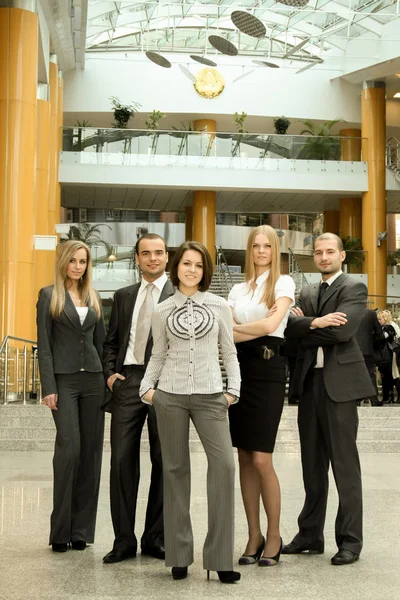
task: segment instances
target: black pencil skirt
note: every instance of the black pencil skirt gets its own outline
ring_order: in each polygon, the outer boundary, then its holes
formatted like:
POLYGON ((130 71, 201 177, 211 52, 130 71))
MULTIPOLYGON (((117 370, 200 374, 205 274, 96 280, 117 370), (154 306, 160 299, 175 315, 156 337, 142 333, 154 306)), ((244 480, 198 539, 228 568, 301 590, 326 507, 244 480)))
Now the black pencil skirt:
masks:
MULTIPOLYGON (((230 429, 233 446, 245 450, 272 453, 274 449, 276 438, 284 403, 285 387, 287 372, 286 361, 284 355, 275 355, 269 360, 260 357, 262 353, 258 352, 255 344, 246 347, 247 342, 237 346, 242 378, 239 403, 231 406, 229 410, 230 429)), ((263 340, 265 345, 265 338, 258 338, 258 342, 263 340)), ((271 345, 267 340, 266 344, 271 345)))

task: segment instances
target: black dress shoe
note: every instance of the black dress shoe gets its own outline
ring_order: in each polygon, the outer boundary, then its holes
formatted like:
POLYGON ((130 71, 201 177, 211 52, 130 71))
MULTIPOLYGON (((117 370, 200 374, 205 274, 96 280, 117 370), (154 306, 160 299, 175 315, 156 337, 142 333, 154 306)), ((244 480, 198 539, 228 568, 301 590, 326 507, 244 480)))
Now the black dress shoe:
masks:
POLYGON ((345 549, 341 549, 332 557, 331 562, 332 565, 343 565, 352 564, 359 560, 359 555, 349 550, 345 549))
POLYGON ((158 559, 165 560, 165 549, 163 546, 159 545, 145 545, 147 546, 142 546, 141 550, 141 554, 144 555, 153 557, 158 559))
POLYGON ((130 550, 122 550, 114 549, 103 557, 103 562, 106 564, 116 563, 121 562, 127 559, 136 557, 136 551, 130 550))
POLYGON ((81 551, 85 549, 87 546, 86 542, 82 540, 78 540, 76 541, 72 541, 71 544, 72 549, 81 551))
POLYGON ((66 552, 68 548, 68 544, 66 543, 52 543, 52 548, 53 552, 61 553, 66 552))
POLYGON ((318 545, 300 545, 293 541, 290 544, 284 545, 282 549, 281 554, 286 554, 290 555, 304 553, 302 552, 307 552, 310 554, 320 554, 324 553, 324 546, 318 545))
POLYGON ((188 568, 187 566, 185 567, 172 567, 171 573, 174 580, 181 580, 186 578, 188 573, 188 568))

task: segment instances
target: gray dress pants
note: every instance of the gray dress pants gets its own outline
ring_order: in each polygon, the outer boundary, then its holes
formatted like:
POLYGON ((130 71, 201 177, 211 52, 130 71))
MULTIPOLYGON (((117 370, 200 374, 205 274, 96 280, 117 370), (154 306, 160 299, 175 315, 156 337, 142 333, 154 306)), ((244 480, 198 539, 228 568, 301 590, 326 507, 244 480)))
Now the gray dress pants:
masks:
POLYGON ((67 543, 71 541, 79 541, 94 542, 95 528, 102 461, 104 428, 104 413, 100 408, 105 390, 103 373, 80 372, 56 375, 58 394, 57 411, 52 411, 57 431, 53 461, 54 482, 53 503, 53 511, 51 517, 50 543, 67 543))
POLYGON ((153 397, 163 458, 164 498, 164 528, 166 559, 166 566, 184 567, 193 563, 193 536, 190 515, 190 495, 191 483, 189 441, 189 427, 191 418, 196 429, 207 456, 208 465, 207 480, 208 520, 208 530, 203 549, 203 565, 205 570, 233 570, 234 520, 234 480, 235 466, 227 416, 227 400, 222 393, 203 395, 181 395, 173 394, 157 389, 153 397))

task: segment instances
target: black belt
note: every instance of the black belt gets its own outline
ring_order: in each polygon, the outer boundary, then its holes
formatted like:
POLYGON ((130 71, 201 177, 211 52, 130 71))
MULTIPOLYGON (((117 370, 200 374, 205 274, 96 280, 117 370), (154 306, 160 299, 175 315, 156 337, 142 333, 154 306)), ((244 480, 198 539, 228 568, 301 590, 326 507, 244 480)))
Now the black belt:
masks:
POLYGON ((286 357, 286 349, 284 344, 278 345, 273 344, 256 346, 249 346, 245 348, 240 348, 240 343, 237 347, 238 358, 260 358, 266 360, 270 360, 274 356, 279 356, 286 357))
POLYGON ((141 371, 145 370, 145 366, 144 365, 140 365, 131 364, 127 365, 123 365, 122 371, 132 371, 139 370, 141 371))

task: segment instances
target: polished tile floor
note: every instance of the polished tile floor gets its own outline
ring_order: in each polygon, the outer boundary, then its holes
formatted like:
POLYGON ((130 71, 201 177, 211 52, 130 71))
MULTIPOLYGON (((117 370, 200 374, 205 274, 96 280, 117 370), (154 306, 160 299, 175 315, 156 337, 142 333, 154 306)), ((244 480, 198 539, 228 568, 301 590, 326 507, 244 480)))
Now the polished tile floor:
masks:
MULTIPOLYGON (((277 567, 262 569, 256 566, 240 567, 243 579, 235 586, 222 586, 214 575, 208 583, 201 564, 201 547, 206 528, 205 457, 200 451, 192 454, 192 514, 196 541, 195 560, 187 580, 174 582, 161 561, 141 556, 116 565, 103 565, 102 556, 111 549, 113 537, 108 504, 108 475, 109 453, 105 453, 99 511, 96 543, 83 552, 71 551, 61 555, 53 554, 47 545, 52 492, 51 452, 0 452, 0 600, 81 600, 170 599, 249 598, 267 600, 338 600, 397 600, 400 595, 400 454, 362 454, 365 504, 365 549, 358 564, 344 567, 331 567, 329 560, 335 549, 333 530, 337 501, 335 489, 331 484, 326 530, 326 551, 324 555, 283 557, 277 567)), ((282 534, 288 542, 296 530, 296 519, 303 500, 300 459, 299 454, 275 454, 275 462, 282 486, 282 534)), ((246 544, 246 524, 237 480, 236 535, 236 557, 246 544)), ((142 454, 142 478, 138 510, 138 531, 140 535, 143 522, 149 476, 149 462, 147 456, 142 454)))

